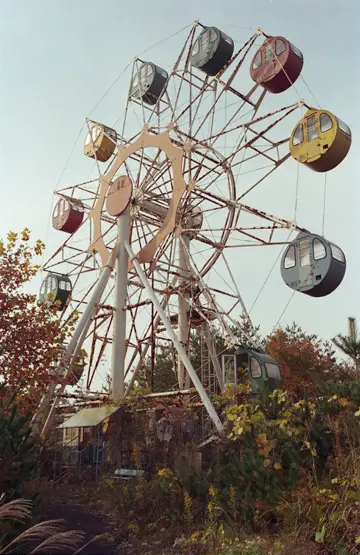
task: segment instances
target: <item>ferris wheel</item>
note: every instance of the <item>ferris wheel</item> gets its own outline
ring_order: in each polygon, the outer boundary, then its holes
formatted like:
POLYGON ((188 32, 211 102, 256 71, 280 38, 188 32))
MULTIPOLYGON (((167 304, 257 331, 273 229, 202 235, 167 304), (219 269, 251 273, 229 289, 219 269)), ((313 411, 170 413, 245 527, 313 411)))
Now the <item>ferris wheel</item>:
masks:
MULTIPOLYGON (((221 424, 209 398, 212 383, 222 390, 224 382, 213 339, 215 331, 222 330, 230 342, 235 341, 231 330, 241 313, 250 320, 246 305, 235 279, 233 267, 241 264, 241 247, 282 246, 284 250, 280 266, 280 275, 287 286, 299 294, 321 297, 332 293, 342 281, 346 268, 345 255, 339 247, 295 221, 268 212, 261 204, 257 190, 285 165, 289 157, 318 173, 332 171, 346 156, 351 146, 351 133, 347 125, 329 111, 317 109, 300 100, 283 106, 280 96, 299 79, 304 63, 302 52, 284 37, 267 35, 259 29, 239 49, 223 30, 196 22, 192 25, 172 67, 163 70, 159 56, 156 60, 134 59, 124 118, 119 127, 87 119, 84 155, 95 162, 97 177, 58 190, 52 219, 53 228, 64 235, 64 241, 42 267, 47 273, 41 288, 40 300, 58 305, 60 318, 65 321, 76 310, 80 317, 74 334, 66 348, 61 367, 65 376, 74 371, 74 363, 84 346, 88 354, 85 371, 76 374, 85 376, 86 390, 99 389, 97 374, 105 358, 111 369, 113 402, 129 393, 147 357, 154 359, 158 348, 165 344, 173 346, 178 379, 177 390, 188 390, 192 381, 217 429, 221 424), (193 329, 201 332, 214 380, 192 365, 188 356, 189 339, 193 329)), ((59 397, 53 398, 58 384, 55 378, 41 405, 41 412, 53 401, 46 427, 59 397)))

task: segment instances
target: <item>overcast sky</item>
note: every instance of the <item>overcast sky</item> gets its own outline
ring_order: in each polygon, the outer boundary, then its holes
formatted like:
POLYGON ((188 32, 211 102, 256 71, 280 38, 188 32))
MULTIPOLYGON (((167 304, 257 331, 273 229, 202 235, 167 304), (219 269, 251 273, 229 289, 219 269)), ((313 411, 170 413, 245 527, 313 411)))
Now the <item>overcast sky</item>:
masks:
MULTIPOLYGON (((341 166, 329 174, 324 234, 344 249, 348 260, 347 273, 343 283, 335 293, 325 299, 310 299, 297 293, 283 314, 282 323, 298 321, 309 330, 328 338, 346 328, 346 316, 359 316, 358 277, 360 273, 359 226, 360 111, 359 107, 360 87, 358 48, 360 0, 211 0, 166 0, 132 2, 83 0, 0 0, 1 104, 0 188, 2 193, 0 209, 0 238, 10 230, 18 231, 26 226, 53 248, 56 234, 49 225, 53 191, 85 118, 128 63, 140 52, 198 18, 205 24, 218 26, 238 41, 246 40, 258 26, 269 34, 286 36, 303 51, 305 62, 303 76, 321 106, 334 112, 351 127, 353 138, 351 151, 341 166)), ((276 322, 292 293, 282 281, 277 267, 257 303, 253 318, 267 333, 276 322)), ((316 232, 321 230, 321 201, 323 178, 308 170, 301 172, 300 189, 302 226, 317 225, 316 232)), ((123 111, 128 83, 121 78, 107 99, 96 111, 100 121, 112 122, 123 111)), ((88 171, 80 143, 74 153, 74 157, 61 182, 64 186, 87 178, 88 171)), ((255 288, 251 276, 252 260, 246 257, 246 268, 238 268, 236 275, 251 305, 259 290, 258 283, 255 288)), ((262 255, 261 249, 254 249, 253 260, 260 281, 264 281, 278 253, 262 255)), ((290 164, 285 178, 293 183, 296 178, 296 164, 290 164)), ((278 216, 287 216, 287 209, 279 195, 277 210, 278 216)), ((164 47, 164 57, 175 59, 177 53, 164 47)))

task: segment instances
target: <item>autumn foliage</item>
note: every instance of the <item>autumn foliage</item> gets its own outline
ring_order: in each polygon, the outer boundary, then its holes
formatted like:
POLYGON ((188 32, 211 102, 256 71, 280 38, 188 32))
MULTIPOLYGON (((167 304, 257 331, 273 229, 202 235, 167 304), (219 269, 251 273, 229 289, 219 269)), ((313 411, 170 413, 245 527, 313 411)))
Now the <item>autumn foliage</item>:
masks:
POLYGON ((335 358, 335 354, 330 343, 321 341, 316 335, 307 334, 298 326, 294 324, 292 327, 282 328, 275 331, 267 340, 267 352, 276 359, 280 366, 283 375, 285 388, 290 391, 303 395, 305 386, 311 391, 316 384, 329 378, 341 369, 335 358))
POLYGON ((43 253, 44 245, 40 240, 32 245, 29 230, 25 229, 21 234, 9 233, 6 241, 0 241, 0 383, 5 383, 8 393, 16 393, 22 411, 31 410, 37 406, 42 395, 51 378, 49 374, 53 362, 59 358, 62 345, 71 329, 72 323, 65 324, 59 320, 56 310, 43 304, 38 303, 36 296, 26 292, 26 286, 37 273, 40 267, 34 262, 43 253))

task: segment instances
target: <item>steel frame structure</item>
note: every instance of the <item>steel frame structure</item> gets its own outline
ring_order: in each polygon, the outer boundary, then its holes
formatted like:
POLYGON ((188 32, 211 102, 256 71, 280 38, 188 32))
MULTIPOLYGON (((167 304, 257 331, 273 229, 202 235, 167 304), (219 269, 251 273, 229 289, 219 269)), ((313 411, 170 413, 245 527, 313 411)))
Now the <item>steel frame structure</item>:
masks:
MULTIPOLYGON (((68 237, 44 265, 44 271, 65 271, 73 281, 72 300, 61 316, 65 321, 75 309, 81 316, 62 363, 65 377, 70 371, 71 362, 85 344, 89 351, 86 389, 88 394, 104 353, 112 347, 112 400, 117 402, 129 393, 150 351, 150 365, 154 365, 156 349, 167 342, 175 347, 179 390, 188 390, 192 381, 219 433, 222 426, 201 379, 201 369, 194 369, 188 355, 190 335, 194 325, 191 315, 195 310, 207 350, 207 365, 210 361, 220 389, 224 386, 211 331, 220 327, 231 341, 233 337, 230 328, 239 312, 249 316, 226 259, 226 252, 230 249, 287 244, 290 230, 300 230, 296 223, 255 208, 248 200, 253 192, 291 156, 288 149, 289 131, 284 134, 284 121, 302 105, 302 101, 268 112, 261 113, 268 95, 259 85, 251 85, 247 93, 242 90, 242 73, 260 30, 235 52, 231 59, 214 79, 202 74, 191 68, 190 56, 197 30, 202 24, 195 21, 171 70, 164 94, 152 108, 128 94, 124 119, 116 140, 116 152, 102 172, 99 161, 95 160, 98 177, 57 191, 58 196, 82 205, 87 216, 78 230, 68 237), (127 209, 117 216, 111 216, 103 206, 112 180, 127 175, 133 186, 127 209), (211 284, 211 272, 223 260, 234 287, 234 291, 211 284), (131 110, 142 115, 142 128, 135 133, 131 110), (90 221, 90 238, 85 230, 90 221)), ((54 398, 42 434, 47 433, 64 386, 58 387, 55 381, 45 396, 34 420, 36 424, 54 398)), ((132 80, 143 60, 134 59, 132 80)), ((87 120, 88 131, 97 122, 87 120)))

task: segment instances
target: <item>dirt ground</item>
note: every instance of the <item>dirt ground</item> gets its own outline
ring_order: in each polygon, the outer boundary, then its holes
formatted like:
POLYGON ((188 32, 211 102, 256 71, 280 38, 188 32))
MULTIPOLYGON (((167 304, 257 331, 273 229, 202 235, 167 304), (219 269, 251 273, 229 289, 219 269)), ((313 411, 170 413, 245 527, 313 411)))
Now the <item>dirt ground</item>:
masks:
POLYGON ((46 484, 42 484, 40 488, 40 505, 36 508, 34 517, 37 522, 46 520, 59 519, 63 520, 66 530, 81 530, 85 535, 85 539, 84 543, 86 543, 96 536, 106 534, 109 538, 90 545, 81 552, 84 555, 127 555, 127 553, 117 545, 116 539, 116 526, 107 515, 101 513, 95 505, 87 497, 86 493, 79 488, 74 488, 67 485, 54 487, 51 483, 46 484))
MULTIPOLYGON (((84 506, 72 503, 71 500, 63 502, 55 501, 48 499, 38 516, 39 519, 44 520, 60 519, 64 520, 65 524, 67 530, 81 530, 86 534, 85 544, 95 536, 103 534, 110 534, 114 533, 109 523, 100 517, 87 510, 84 506)), ((123 552, 119 550, 115 542, 112 546, 107 542, 99 542, 89 546, 81 552, 85 555, 123 555, 123 552)))
MULTIPOLYGON (((95 486, 91 487, 83 487, 75 485, 64 484, 55 486, 51 483, 41 483, 39 490, 41 501, 35 512, 35 522, 53 519, 63 519, 67 530, 81 530, 86 536, 85 543, 98 535, 106 534, 110 537, 107 542, 92 544, 82 551, 81 555, 165 555, 171 555, 172 549, 168 547, 164 548, 164 544, 168 543, 162 532, 161 538, 157 537, 150 538, 146 541, 134 538, 128 541, 124 541, 120 523, 109 507, 110 504, 101 499, 97 498, 95 486)), ((169 538, 171 546, 173 541, 169 538)))

